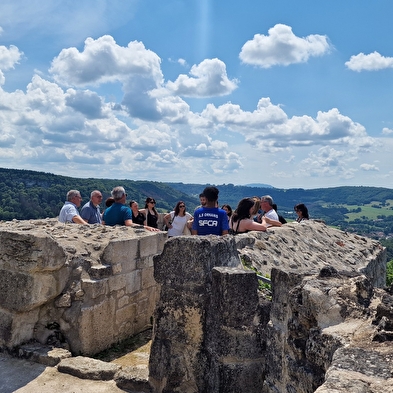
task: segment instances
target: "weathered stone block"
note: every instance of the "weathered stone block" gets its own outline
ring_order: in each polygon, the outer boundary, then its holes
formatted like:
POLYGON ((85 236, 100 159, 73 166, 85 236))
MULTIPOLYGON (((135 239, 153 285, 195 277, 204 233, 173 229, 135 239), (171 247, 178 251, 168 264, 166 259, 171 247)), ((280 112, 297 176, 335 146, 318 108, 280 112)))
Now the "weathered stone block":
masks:
POLYGON ((91 266, 88 270, 88 272, 91 278, 94 279, 98 280, 111 276, 112 272, 112 266, 110 265, 93 265, 95 266, 91 266))
POLYGON ((115 341, 116 331, 115 320, 114 316, 116 311, 116 301, 112 297, 106 299, 99 304, 91 307, 81 309, 79 328, 79 341, 74 341, 70 342, 72 352, 78 354, 91 355, 99 352, 109 347, 115 341))
POLYGON ((85 293, 86 298, 95 299, 99 297, 108 293, 108 287, 109 289, 108 282, 108 278, 107 278, 100 280, 82 279, 81 282, 81 287, 82 289, 85 293))
POLYGON ((214 266, 226 266, 235 267, 239 266, 240 262, 233 237, 213 237, 205 236, 191 237, 174 237, 169 239, 165 244, 162 254, 154 257, 154 277, 157 283, 170 282, 173 286, 182 285, 188 285, 193 282, 200 285, 211 279, 211 272, 214 266))
POLYGON ((151 236, 146 236, 142 238, 140 238, 140 244, 139 242, 140 250, 140 258, 142 259, 147 257, 153 255, 157 254, 159 251, 159 238, 158 236, 150 235, 151 236))
POLYGON ((102 259, 102 263, 112 265, 117 267, 115 269, 119 270, 120 266, 120 273, 126 273, 130 271, 135 270, 136 266, 136 262, 139 257, 139 238, 129 238, 131 239, 112 240, 107 246, 103 252, 102 259))
POLYGON ((4 271, 0 271, 0 304, 6 309, 19 312, 28 311, 41 305, 56 297, 62 292, 59 284, 56 280, 56 276, 48 272, 47 274, 36 274, 32 275, 25 273, 21 273, 14 271, 2 270, 4 271))
POLYGON ((131 303, 128 304, 117 311, 116 312, 115 317, 115 321, 118 326, 120 326, 125 323, 130 322, 132 323, 136 316, 136 304, 130 304, 131 303))
POLYGON ((128 282, 127 275, 121 274, 123 275, 119 275, 113 276, 108 278, 108 283, 109 293, 115 292, 126 289, 126 287, 128 282))
POLYGON ((32 338, 32 333, 39 318, 39 309, 37 308, 28 312, 20 313, 13 313, 12 328, 11 333, 11 337, 7 345, 8 347, 11 344, 15 346, 26 342, 32 338))
POLYGON ((82 379, 103 380, 103 381, 112 380, 117 372, 119 371, 119 366, 114 364, 86 357, 79 356, 77 357, 64 359, 59 363, 58 368, 58 372, 66 373, 77 377, 82 379))
POLYGON ((141 283, 142 285, 141 275, 141 271, 137 270, 134 271, 126 274, 125 273, 124 277, 126 285, 126 292, 130 294, 141 290, 142 288, 141 283))
POLYGON ((258 293, 257 295, 258 283, 255 272, 237 268, 217 267, 212 270, 213 283, 212 314, 216 319, 219 325, 236 328, 240 328, 252 325, 258 305, 258 293))
POLYGON ((66 255, 63 249, 51 238, 45 234, 31 234, 27 232, 23 233, 15 232, 7 232, 0 228, 0 268, 5 268, 10 270, 30 272, 40 270, 58 270, 66 263, 66 255))
POLYGON ((157 284, 154 278, 154 269, 155 268, 151 267, 149 268, 148 268, 141 270, 141 286, 144 290, 145 289, 156 286, 157 284))

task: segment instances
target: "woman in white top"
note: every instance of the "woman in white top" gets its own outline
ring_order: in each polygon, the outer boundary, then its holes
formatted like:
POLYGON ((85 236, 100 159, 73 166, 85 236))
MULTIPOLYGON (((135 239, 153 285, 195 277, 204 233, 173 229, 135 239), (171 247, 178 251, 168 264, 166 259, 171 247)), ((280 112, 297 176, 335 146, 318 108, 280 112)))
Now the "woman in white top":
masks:
POLYGON ((251 217, 253 215, 255 202, 252 198, 243 198, 239 203, 237 207, 230 220, 229 226, 233 234, 244 233, 251 231, 266 231, 267 225, 263 216, 262 219, 262 223, 255 222, 251 217))
POLYGON ((188 221, 193 219, 192 215, 186 211, 186 207, 184 201, 179 201, 176 205, 175 210, 165 215, 164 218, 165 223, 168 229, 168 237, 181 236, 186 226, 190 229, 192 224, 192 220, 191 222, 188 221))

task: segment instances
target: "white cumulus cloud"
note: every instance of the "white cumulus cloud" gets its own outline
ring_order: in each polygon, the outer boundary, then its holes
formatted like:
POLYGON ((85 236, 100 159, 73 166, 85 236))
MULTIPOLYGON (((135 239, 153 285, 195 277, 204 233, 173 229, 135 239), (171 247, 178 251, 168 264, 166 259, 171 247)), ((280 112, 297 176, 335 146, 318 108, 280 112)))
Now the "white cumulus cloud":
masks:
POLYGON ((345 63, 345 64, 350 70, 359 72, 362 71, 377 71, 383 69, 389 68, 393 68, 393 57, 384 57, 376 51, 367 55, 363 53, 356 55, 351 56, 350 60, 345 63))
POLYGON ((247 41, 243 46, 239 55, 240 59, 245 63, 259 66, 263 68, 269 68, 276 65, 282 65, 286 66, 291 64, 307 62, 310 57, 323 55, 329 52, 330 46, 327 36, 314 34, 304 37, 297 37, 292 31, 292 27, 282 24, 277 24, 268 30, 268 35, 255 34, 252 40, 247 41))
POLYGON ((4 85, 5 79, 3 72, 13 68, 20 60, 23 55, 23 52, 19 51, 19 50, 16 46, 12 45, 8 48, 6 46, 0 45, 0 85, 4 85))
POLYGON ((50 70, 56 82, 66 85, 82 86, 91 85, 98 85, 103 83, 119 81, 124 81, 133 77, 146 78, 154 82, 157 88, 162 82, 163 78, 160 66, 161 59, 153 52, 145 48, 143 43, 135 41, 129 43, 127 47, 119 46, 111 36, 105 35, 95 40, 91 38, 86 39, 83 51, 81 52, 76 48, 71 48, 63 49, 57 57, 53 60, 50 70))
POLYGON ((360 165, 360 169, 362 169, 364 171, 379 171, 379 169, 376 165, 372 164, 365 164, 365 163, 360 165))
POLYGON ((173 82, 169 81, 166 85, 168 90, 177 95, 189 97, 204 97, 221 96, 229 94, 237 88, 238 81, 229 79, 226 72, 226 65, 221 60, 217 59, 206 59, 199 64, 193 66, 189 72, 190 76, 182 74, 173 82))
POLYGON ((386 127, 385 126, 382 130, 382 134, 385 135, 391 135, 393 134, 393 130, 386 127))

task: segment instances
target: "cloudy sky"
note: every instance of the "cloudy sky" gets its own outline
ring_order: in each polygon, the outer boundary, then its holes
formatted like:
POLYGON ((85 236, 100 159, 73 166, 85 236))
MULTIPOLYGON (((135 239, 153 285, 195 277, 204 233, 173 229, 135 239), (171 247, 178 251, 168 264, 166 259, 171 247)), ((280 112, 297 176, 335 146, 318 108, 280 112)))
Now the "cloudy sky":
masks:
POLYGON ((352 0, 309 1, 201 0, 0 0, 0 167, 37 170, 76 177, 90 177, 194 183, 233 184, 265 183, 280 188, 312 188, 354 185, 393 187, 393 43, 393 0, 364 1, 352 0))

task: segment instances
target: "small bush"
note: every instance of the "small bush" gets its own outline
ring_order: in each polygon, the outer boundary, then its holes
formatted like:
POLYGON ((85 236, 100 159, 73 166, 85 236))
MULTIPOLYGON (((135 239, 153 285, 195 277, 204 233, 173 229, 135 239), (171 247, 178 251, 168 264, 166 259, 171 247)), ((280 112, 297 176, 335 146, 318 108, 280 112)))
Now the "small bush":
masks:
POLYGON ((387 264, 386 284, 388 286, 390 286, 393 282, 393 260, 390 260, 387 264))

